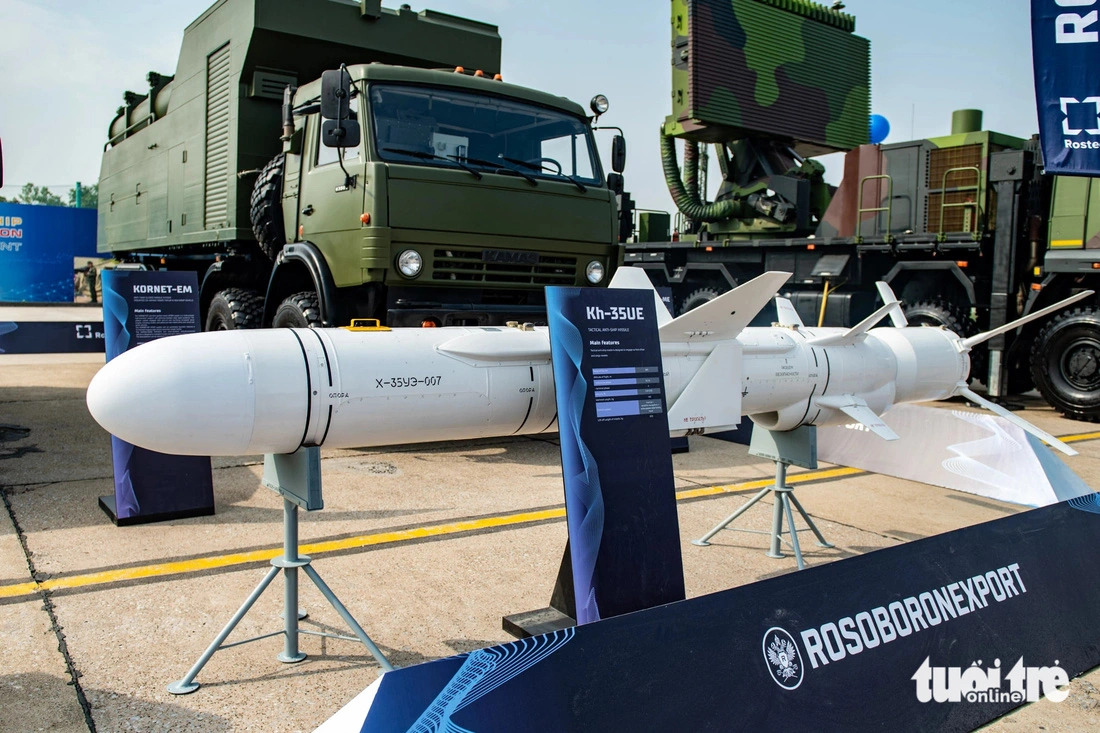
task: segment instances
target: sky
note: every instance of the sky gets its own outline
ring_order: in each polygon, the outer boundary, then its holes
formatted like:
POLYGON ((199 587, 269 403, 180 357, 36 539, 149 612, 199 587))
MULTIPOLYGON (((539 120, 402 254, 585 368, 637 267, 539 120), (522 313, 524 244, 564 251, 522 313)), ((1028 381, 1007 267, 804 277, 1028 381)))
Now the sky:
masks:
MULTIPOLYGON (((0 44, 0 140, 3 144, 5 185, 0 194, 12 198, 24 182, 46 185, 64 199, 77 180, 87 184, 96 182, 107 129, 126 89, 145 92, 147 71, 174 72, 184 28, 208 7, 213 0, 174 0, 170 3, 105 0, 78 4, 67 0, 3 0, 4 43, 0 44)), ((623 127, 627 140, 626 186, 640 208, 673 210, 661 170, 658 147, 659 126, 670 111, 669 2, 661 0, 409 0, 414 10, 429 8, 498 25, 502 39, 502 69, 505 80, 565 96, 585 106, 594 93, 606 94, 611 106, 601 123, 623 127)), ((976 108, 985 110, 984 128, 1022 137, 1037 133, 1030 41, 1029 4, 1026 0, 847 0, 845 11, 856 16, 856 33, 870 40, 872 55, 871 112, 885 116, 892 127, 887 143, 948 134, 953 109, 976 108)), ((841 160, 826 157, 827 179, 839 183, 841 160)), ((609 168, 610 132, 597 133, 605 168, 609 168)), ((382 0, 385 7, 397 7, 397 0, 382 0)))

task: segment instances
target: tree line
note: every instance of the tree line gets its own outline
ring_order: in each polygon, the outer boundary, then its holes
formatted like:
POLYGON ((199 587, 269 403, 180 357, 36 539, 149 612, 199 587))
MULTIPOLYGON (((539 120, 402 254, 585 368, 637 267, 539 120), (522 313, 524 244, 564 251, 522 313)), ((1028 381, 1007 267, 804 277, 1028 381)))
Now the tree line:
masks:
MULTIPOLYGON (((25 183, 19 194, 12 198, 0 197, 0 202, 76 207, 76 189, 71 187, 68 192, 67 203, 61 197, 53 193, 47 186, 37 186, 32 183, 25 183)), ((81 188, 81 208, 98 208, 98 184, 90 184, 81 188)))

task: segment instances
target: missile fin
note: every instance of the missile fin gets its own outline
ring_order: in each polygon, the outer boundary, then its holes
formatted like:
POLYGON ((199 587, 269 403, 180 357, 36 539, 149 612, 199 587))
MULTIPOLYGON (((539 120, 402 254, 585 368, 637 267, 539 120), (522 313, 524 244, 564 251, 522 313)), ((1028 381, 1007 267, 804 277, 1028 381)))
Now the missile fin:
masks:
POLYGON ((816 399, 816 403, 820 406, 828 407, 840 410, 880 437, 889 441, 898 440, 899 436, 869 407, 865 400, 850 394, 816 399))
POLYGON ((830 335, 810 339, 807 343, 814 346, 846 346, 855 344, 866 335, 867 331, 889 314, 897 306, 893 303, 887 303, 858 324, 842 334, 830 335))
POLYGON ((1076 451, 1057 438, 1037 427, 1003 407, 978 395, 972 391, 964 384, 960 383, 957 389, 957 393, 979 406, 987 409, 1011 422, 1025 431, 1044 441, 1052 447, 1069 456, 1079 455, 1076 451))
POLYGON ((630 289, 644 289, 653 291, 655 298, 656 314, 659 327, 673 320, 672 316, 656 289, 643 269, 634 267, 618 267, 607 288, 630 289))
POLYGON ((739 389, 728 389, 730 375, 740 374, 740 349, 737 343, 731 341, 716 345, 695 375, 668 409, 668 422, 671 431, 698 428, 706 428, 711 430, 733 428, 739 424, 741 416, 741 394, 739 389))
POLYGON ((897 328, 903 328, 908 326, 908 322, 900 303, 896 296, 888 284, 883 281, 877 281, 876 286, 880 296, 885 304, 893 304, 897 306, 890 311, 890 318, 893 326, 897 328))
POLYGON ((661 326, 659 332, 661 342, 696 341, 714 341, 734 339, 760 311, 790 277, 790 273, 770 271, 763 274, 661 326))
POLYGON ((777 309, 778 319, 778 323, 783 326, 803 328, 804 324, 790 300, 786 298, 776 297, 775 301, 777 309))
POLYGON ((1008 331, 1014 330, 1036 319, 1093 295, 1094 291, 1086 290, 1028 315, 992 330, 961 340, 961 345, 967 349, 1008 331))

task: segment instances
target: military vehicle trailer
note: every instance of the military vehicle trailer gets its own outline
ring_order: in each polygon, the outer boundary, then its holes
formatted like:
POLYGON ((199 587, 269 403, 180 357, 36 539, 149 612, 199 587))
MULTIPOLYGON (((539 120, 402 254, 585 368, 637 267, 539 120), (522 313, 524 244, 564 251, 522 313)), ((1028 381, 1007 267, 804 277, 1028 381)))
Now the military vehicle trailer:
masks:
MULTIPOLYGON (((666 120, 662 144, 667 182, 680 213, 675 220, 663 213, 640 212, 634 241, 626 245, 625 263, 645 268, 656 285, 671 288, 675 308, 682 313, 769 269, 793 272, 785 291, 807 324, 850 326, 869 315, 877 305, 876 281, 886 281, 902 301, 910 323, 944 326, 966 335, 994 328, 1078 291, 1100 285, 1100 212, 1100 190, 1090 179, 1043 175, 1038 142, 982 130, 980 110, 959 110, 952 117, 952 135, 932 139, 868 146, 868 43, 853 35, 854 19, 829 7, 801 0, 673 0, 673 115, 666 120), (837 189, 824 182, 822 165, 808 156, 844 150, 844 178, 837 189), (714 202, 704 201, 706 144, 711 144, 723 175, 714 202), (811 55, 830 61, 815 78, 811 55), (684 140, 684 170, 676 159, 675 140, 684 140), (804 53, 791 49, 791 38, 802 38, 804 53), (746 67, 772 74, 746 73, 746 67)), ((1093 301, 980 345, 972 352, 973 376, 985 382, 993 398, 1037 388, 1050 403, 1069 417, 1100 421, 1100 301, 1093 301)))
MULTIPOLYGON (((500 76, 500 38, 495 26, 427 10, 384 9, 374 0, 219 0, 186 29, 175 76, 150 73, 147 94, 130 93, 111 126, 100 178, 98 251, 161 269, 192 269, 200 275, 202 314, 206 329, 346 325, 354 318, 376 318, 390 326, 482 325, 545 321, 544 285, 604 285, 618 263, 616 194, 622 192, 622 177, 613 172, 605 179, 593 140, 591 119, 581 107, 563 98, 503 82, 500 76)), ((625 147, 619 138, 614 146, 617 170, 622 170, 625 147)))

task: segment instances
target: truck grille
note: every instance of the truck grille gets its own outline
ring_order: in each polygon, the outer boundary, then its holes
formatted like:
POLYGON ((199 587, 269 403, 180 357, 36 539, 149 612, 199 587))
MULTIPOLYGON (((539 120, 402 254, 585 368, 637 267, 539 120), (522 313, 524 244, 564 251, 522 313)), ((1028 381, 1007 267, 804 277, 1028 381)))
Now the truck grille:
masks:
POLYGON ((456 282, 454 281, 520 286, 573 285, 577 278, 577 261, 575 257, 542 255, 533 263, 486 261, 481 250, 467 251, 452 249, 435 249, 433 253, 432 276, 433 281, 456 282))

